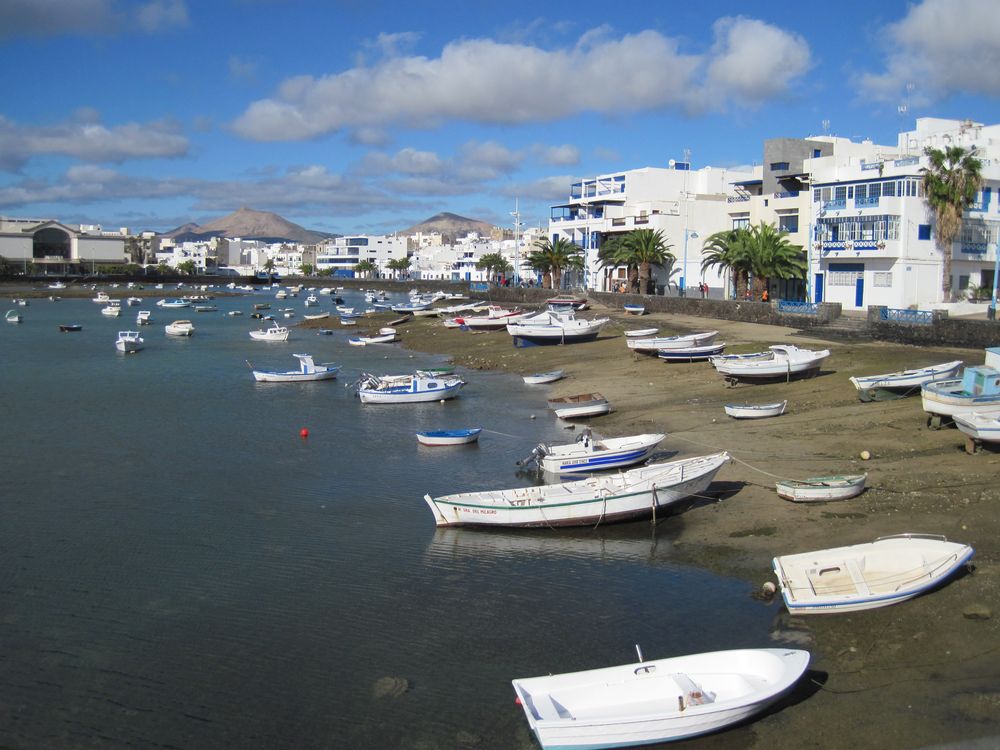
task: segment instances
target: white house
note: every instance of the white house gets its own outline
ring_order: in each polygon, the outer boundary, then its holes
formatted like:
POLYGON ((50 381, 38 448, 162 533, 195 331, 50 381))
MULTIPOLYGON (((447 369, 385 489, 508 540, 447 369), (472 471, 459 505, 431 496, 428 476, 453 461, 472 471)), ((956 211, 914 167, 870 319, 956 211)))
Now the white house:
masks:
POLYGON ((383 236, 358 236, 334 238, 317 246, 316 261, 317 270, 331 270, 335 276, 346 277, 355 277, 355 265, 362 261, 371 261, 380 277, 392 274, 388 267, 389 260, 407 258, 407 241, 405 237, 383 236))

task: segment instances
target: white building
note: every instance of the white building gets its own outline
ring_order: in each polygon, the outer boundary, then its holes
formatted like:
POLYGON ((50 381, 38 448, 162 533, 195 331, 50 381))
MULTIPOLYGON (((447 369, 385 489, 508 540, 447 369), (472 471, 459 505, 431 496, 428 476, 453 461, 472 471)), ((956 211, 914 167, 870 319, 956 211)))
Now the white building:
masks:
POLYGON ((407 257, 407 241, 405 237, 384 236, 365 236, 339 237, 323 243, 317 247, 316 262, 317 270, 331 270, 334 276, 347 277, 354 277, 356 265, 362 261, 369 261, 374 265, 379 276, 388 277, 394 274, 388 267, 389 261, 407 257))
POLYGON ((122 265, 128 262, 125 245, 130 233, 128 229, 104 230, 100 225, 67 225, 54 220, 8 218, 0 217, 0 256, 13 266, 23 266, 27 274, 33 265, 35 272, 58 275, 70 273, 77 274, 94 273, 100 265, 122 265))

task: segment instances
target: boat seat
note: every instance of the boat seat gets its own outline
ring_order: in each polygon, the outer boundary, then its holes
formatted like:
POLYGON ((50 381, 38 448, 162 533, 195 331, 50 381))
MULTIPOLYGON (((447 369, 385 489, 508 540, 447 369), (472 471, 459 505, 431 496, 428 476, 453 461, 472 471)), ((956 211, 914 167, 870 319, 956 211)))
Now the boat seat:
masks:
POLYGON ((682 673, 675 673, 670 676, 683 692, 683 696, 684 705, 688 706, 708 704, 714 702, 716 696, 712 693, 704 690, 698 685, 687 675, 682 673))
POLYGON ((566 708, 553 698, 551 694, 532 695, 530 698, 535 715, 542 720, 573 719, 572 715, 566 708))

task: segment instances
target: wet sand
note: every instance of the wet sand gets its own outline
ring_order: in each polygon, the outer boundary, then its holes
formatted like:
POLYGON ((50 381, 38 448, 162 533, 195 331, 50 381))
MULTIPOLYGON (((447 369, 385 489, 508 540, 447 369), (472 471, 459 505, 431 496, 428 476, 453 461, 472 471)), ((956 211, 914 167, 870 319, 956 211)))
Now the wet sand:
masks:
MULTIPOLYGON (((914 748, 992 736, 982 747, 1000 745, 1000 594, 998 556, 1000 542, 1000 449, 967 455, 964 436, 953 427, 929 430, 918 396, 890 402, 861 403, 848 376, 881 373, 957 359, 982 365, 983 350, 914 347, 877 342, 836 342, 798 334, 794 329, 663 314, 634 317, 599 307, 585 315, 606 314, 613 318, 597 341, 564 346, 515 348, 506 332, 475 333, 444 328, 437 318, 416 318, 398 327, 405 348, 450 356, 458 365, 521 374, 563 368, 568 377, 546 388, 552 397, 599 390, 613 404, 614 413, 588 421, 594 431, 608 437, 643 432, 667 432, 662 449, 684 456, 727 449, 734 458, 711 487, 716 494, 658 522, 657 533, 671 537, 678 557, 722 574, 746 579, 748 598, 773 577, 773 556, 875 540, 879 536, 910 532, 937 534, 975 546, 974 572, 962 574, 928 595, 891 607, 859 613, 791 617, 778 599, 759 603, 775 611, 774 639, 808 648, 813 654, 810 674, 783 709, 739 731, 698 739, 698 747, 734 747, 732 743, 763 748, 807 747, 914 748), (718 329, 729 353, 756 351, 781 342, 832 350, 818 375, 807 379, 730 388, 708 363, 668 363, 627 350, 623 329, 655 326, 665 335, 718 329), (868 471, 867 489, 860 497, 837 503, 795 504, 776 497, 775 478, 794 478, 868 471), (789 399, 787 413, 777 418, 736 421, 724 415, 724 403, 762 403, 789 399)), ((385 312, 360 323, 357 331, 375 330, 399 315, 385 312)))

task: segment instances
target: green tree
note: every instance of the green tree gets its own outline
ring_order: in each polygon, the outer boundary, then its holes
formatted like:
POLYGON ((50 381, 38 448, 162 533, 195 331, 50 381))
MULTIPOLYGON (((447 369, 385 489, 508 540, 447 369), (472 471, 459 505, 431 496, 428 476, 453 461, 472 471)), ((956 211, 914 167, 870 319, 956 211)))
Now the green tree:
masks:
POLYGON ((397 278, 401 275, 409 270, 411 263, 411 258, 407 256, 399 258, 392 259, 387 262, 387 268, 397 273, 397 278))
POLYGON ((300 268, 303 275, 308 276, 312 275, 314 270, 314 265, 307 263, 303 263, 300 268))
POLYGON ((759 298, 760 294, 767 288, 771 279, 804 279, 808 270, 802 246, 793 244, 788 239, 788 233, 777 229, 774 225, 761 222, 746 229, 745 245, 749 258, 754 287, 754 298, 759 298))
POLYGON ((628 265, 638 267, 638 281, 639 293, 652 294, 651 269, 652 265, 662 266, 675 260, 675 256, 669 251, 670 247, 661 230, 642 229, 629 232, 622 244, 623 258, 628 260, 628 265))
POLYGON ((963 213, 973 204, 983 184, 981 172, 982 162, 974 156, 974 152, 957 146, 949 146, 942 150, 929 147, 924 152, 929 161, 929 168, 921 168, 924 197, 935 218, 937 244, 941 251, 943 260, 942 277, 942 291, 945 302, 953 300, 951 275, 953 244, 961 229, 963 213))
POLYGON ((263 265, 263 269, 269 274, 273 272, 275 268, 275 263, 273 258, 268 258, 263 265))
POLYGON ((187 260, 182 262, 177 265, 177 271, 178 271, 187 275, 195 275, 197 268, 196 263, 192 260, 187 260))
POLYGON ((584 265, 584 259, 579 247, 565 238, 560 237, 553 241, 547 236, 535 241, 534 246, 538 249, 529 254, 527 261, 532 268, 543 273, 543 287, 560 289, 562 272, 568 269, 582 269, 584 265))
POLYGON ((368 276, 376 272, 376 265, 369 260, 361 260, 355 265, 354 270, 356 274, 368 276))
POLYGON ((476 263, 476 268, 480 270, 485 270, 490 278, 500 275, 505 275, 513 271, 513 266, 504 257, 501 253, 486 253, 476 263))
POLYGON ((173 270, 170 266, 165 263, 159 263, 156 268, 156 273, 159 275, 166 275, 171 274, 173 270))

